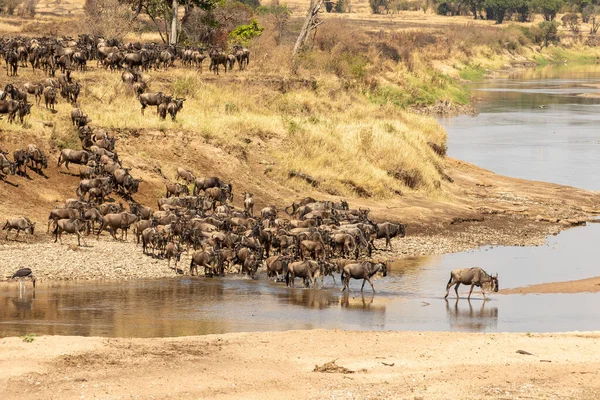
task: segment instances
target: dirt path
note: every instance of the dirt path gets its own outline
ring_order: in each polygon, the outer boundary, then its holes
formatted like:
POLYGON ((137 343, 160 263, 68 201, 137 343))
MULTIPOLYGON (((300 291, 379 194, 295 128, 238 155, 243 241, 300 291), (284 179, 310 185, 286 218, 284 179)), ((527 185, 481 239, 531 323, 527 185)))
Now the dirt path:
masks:
POLYGON ((566 293, 595 293, 600 292, 600 277, 595 277, 591 278, 579 280, 560 282, 554 282, 502 290, 498 292, 502 294, 543 294, 566 293))
POLYGON ((597 399, 600 395, 600 333, 572 334, 494 334, 318 331, 244 333, 163 339, 114 339, 40 336, 32 343, 24 343, 20 338, 4 338, 0 343, 0 397, 4 399, 93 398, 241 398, 248 399, 315 398, 502 399, 597 399), (335 373, 313 372, 316 365, 321 366, 332 361, 354 373, 335 373), (535 355, 518 354, 519 349, 535 355))

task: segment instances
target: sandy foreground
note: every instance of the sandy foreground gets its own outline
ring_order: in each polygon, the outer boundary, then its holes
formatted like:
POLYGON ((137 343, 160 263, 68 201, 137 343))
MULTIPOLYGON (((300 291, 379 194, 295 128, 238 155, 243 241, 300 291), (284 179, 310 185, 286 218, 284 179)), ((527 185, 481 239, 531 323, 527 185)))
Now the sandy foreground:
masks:
POLYGON ((488 334, 412 332, 368 332, 316 330, 306 331, 243 333, 160 339, 121 339, 49 336, 38 337, 30 344, 17 337, 0 339, 0 399, 136 398, 169 398, 352 399, 372 398, 429 399, 594 399, 600 398, 600 333, 528 334, 488 334), (315 367, 333 361, 346 372, 314 372, 315 367))

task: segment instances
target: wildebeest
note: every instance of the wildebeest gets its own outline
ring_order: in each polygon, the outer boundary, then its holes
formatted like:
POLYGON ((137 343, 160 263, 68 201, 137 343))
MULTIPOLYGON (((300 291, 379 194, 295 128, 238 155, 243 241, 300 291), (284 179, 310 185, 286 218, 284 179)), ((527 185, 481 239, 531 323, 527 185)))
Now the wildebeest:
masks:
POLYGON ((166 190, 166 196, 164 197, 168 198, 173 195, 176 196, 181 196, 182 194, 187 195, 189 195, 189 189, 186 185, 175 182, 167 182, 166 184, 165 182, 166 190))
POLYGON ((201 190, 204 191, 209 188, 220 187, 226 187, 231 192, 231 185, 227 184, 217 177, 204 177, 202 178, 197 178, 194 183, 193 196, 197 196, 201 190))
POLYGON ((174 121, 175 121, 177 113, 183 108, 183 102, 187 99, 183 98, 176 98, 169 102, 167 107, 167 111, 171 117, 173 122, 174 121))
POLYGON ((234 54, 236 59, 238 63, 239 70, 243 70, 248 66, 250 57, 250 51, 246 48, 241 47, 243 46, 235 46, 234 48, 235 52, 234 54))
POLYGON ((219 65, 223 65, 225 72, 227 72, 228 59, 226 54, 213 48, 210 52, 209 55, 211 62, 209 69, 213 71, 217 76, 219 73, 219 65))
POLYGON ((76 218, 72 219, 61 219, 55 222, 55 228, 53 232, 55 236, 55 244, 58 239, 62 245, 62 239, 61 237, 63 232, 77 235, 78 246, 81 246, 81 238, 82 240, 81 232, 85 231, 88 225, 88 222, 80 218, 76 218))
POLYGON ((27 163, 29 162, 29 157, 26 151, 27 150, 19 149, 21 150, 16 150, 13 154, 13 158, 15 163, 16 169, 16 173, 19 174, 25 174, 26 172, 27 163))
POLYGON ((71 116, 72 124, 75 126, 84 126, 91 122, 91 121, 85 113, 79 108, 74 108, 71 112, 71 116))
POLYGON ((377 224, 377 228, 376 239, 386 238, 386 250, 389 244, 390 250, 392 250, 392 245, 390 239, 396 237, 396 236, 405 237, 405 224, 397 224, 386 222, 381 224, 377 224))
POLYGON ((69 163, 83 165, 87 164, 91 157, 90 153, 84 150, 63 149, 60 154, 58 161, 58 166, 59 168, 64 162, 66 167, 68 169, 69 163))
POLYGON ((253 217, 253 211, 254 205, 253 194, 244 192, 244 209, 247 215, 251 217, 253 217))
POLYGON ((7 76, 11 75, 13 76, 17 76, 18 66, 18 57, 17 53, 13 50, 10 50, 6 52, 5 56, 5 60, 7 68, 7 76))
POLYGON ((13 162, 9 161, 5 155, 5 154, 0 152, 0 174, 5 175, 3 176, 0 175, 0 178, 4 179, 4 176, 10 175, 14 175, 16 172, 16 164, 13 162))
POLYGON ((36 169, 41 172, 41 168, 47 168, 47 157, 43 153, 37 146, 33 144, 29 144, 27 147, 27 152, 29 159, 31 163, 31 167, 36 169))
POLYGON ((165 256, 168 260, 168 268, 170 268, 171 257, 175 259, 175 270, 177 273, 177 266, 180 259, 181 254, 183 251, 179 245, 178 243, 170 242, 166 244, 165 251, 165 256))
POLYGON ((285 212, 289 215, 293 215, 296 214, 297 210, 301 207, 305 205, 317 202, 318 201, 311 197, 305 197, 305 198, 298 200, 294 201, 290 206, 284 208, 285 212), (287 211, 291 208, 291 212, 287 211))
POLYGON ((190 171, 180 167, 178 167, 177 170, 177 179, 181 179, 188 183, 189 184, 193 183, 195 180, 195 175, 190 171))
POLYGON ((117 229, 121 229, 121 240, 123 240, 123 235, 125 235, 125 240, 127 240, 127 232, 130 226, 138 220, 137 216, 131 213, 126 212, 122 212, 117 214, 107 214, 104 216, 104 220, 97 234, 97 238, 103 230, 108 228, 109 231, 113 239, 117 240, 115 233, 117 229))
POLYGON ((48 223, 47 232, 51 231, 50 230, 50 225, 55 222, 61 219, 72 219, 80 217, 81 213, 79 209, 75 208, 57 208, 50 211, 48 219, 48 223))
POLYGON ((280 273, 282 277, 286 275, 289 262, 293 259, 290 257, 279 255, 269 257, 265 260, 265 264, 267 271, 267 276, 270 278, 275 278, 275 282, 280 280, 280 273))
POLYGON ((468 298, 469 300, 474 287, 475 286, 480 287, 484 299, 486 299, 484 286, 488 286, 490 288, 489 292, 497 292, 499 288, 498 283, 498 275, 492 276, 487 273, 482 269, 478 267, 454 269, 447 284, 447 291, 444 298, 448 297, 450 288, 455 284, 455 291, 457 299, 459 298, 458 292, 459 284, 470 285, 470 289, 468 298))
POLYGON ((161 92, 149 92, 140 94, 139 99, 141 106, 141 112, 144 116, 144 111, 147 106, 157 106, 157 115, 158 113, 158 106, 163 103, 168 104, 172 100, 172 96, 168 96, 161 92))
POLYGON ((198 266, 204 267, 205 276, 212 276, 214 272, 214 265, 216 261, 216 256, 213 250, 201 250, 193 253, 191 258, 190 267, 190 275, 193 275, 193 271, 195 270, 197 276, 198 273, 198 266))
POLYGON ((14 100, 7 99, 9 100, 0 100, 0 114, 8 114, 8 122, 10 123, 14 122, 15 117, 24 103, 14 100))
POLYGON ((6 239, 8 239, 8 235, 11 230, 16 230, 17 232, 15 237, 15 241, 18 238, 20 231, 24 231, 26 233, 33 235, 36 224, 26 217, 18 217, 11 219, 7 220, 2 229, 3 230, 7 230, 6 235, 6 239))
POLYGON ((311 260, 305 261, 300 261, 289 263, 287 272, 285 276, 286 282, 286 286, 294 287, 294 281, 296 277, 304 278, 305 286, 308 282, 308 284, 314 286, 316 278, 320 275, 321 271, 321 266, 319 262, 311 260))
POLYGON ((380 271, 384 277, 387 275, 387 267, 385 263, 380 262, 362 261, 364 262, 349 264, 344 267, 341 276, 343 283, 342 291, 349 288, 349 282, 351 278, 356 279, 363 279, 363 283, 361 287, 361 293, 367 280, 371 284, 373 293, 376 293, 372 282, 370 278, 380 271))
POLYGON ((56 99, 57 92, 55 87, 49 86, 48 86, 44 88, 43 93, 44 98, 45 102, 45 107, 50 109, 53 110, 55 109, 56 99))
POLYGON ((32 83, 28 82, 23 85, 23 86, 26 92, 30 94, 33 94, 35 98, 38 105, 39 105, 43 91, 44 88, 42 84, 38 83, 32 83))

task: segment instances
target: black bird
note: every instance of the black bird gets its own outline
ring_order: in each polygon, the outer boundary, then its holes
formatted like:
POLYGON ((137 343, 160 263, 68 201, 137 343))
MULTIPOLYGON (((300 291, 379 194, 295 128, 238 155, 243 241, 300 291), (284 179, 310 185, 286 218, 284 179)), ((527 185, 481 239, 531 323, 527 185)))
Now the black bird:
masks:
POLYGON ((32 282, 33 283, 33 287, 35 290, 36 283, 36 279, 31 269, 29 268, 22 268, 17 271, 12 275, 11 279, 18 279, 21 283, 25 278, 29 278, 32 282))

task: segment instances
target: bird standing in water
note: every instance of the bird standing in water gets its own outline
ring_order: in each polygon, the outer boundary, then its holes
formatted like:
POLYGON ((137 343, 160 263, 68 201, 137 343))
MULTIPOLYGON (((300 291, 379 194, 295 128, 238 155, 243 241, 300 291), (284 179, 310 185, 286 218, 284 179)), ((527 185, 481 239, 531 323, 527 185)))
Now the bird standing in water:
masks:
POLYGON ((32 281, 33 287, 34 291, 35 290, 36 284, 36 279, 31 269, 29 268, 23 268, 18 270, 12 275, 11 280, 16 279, 20 280, 19 281, 20 294, 25 288, 24 283, 24 279, 28 278, 32 281))

